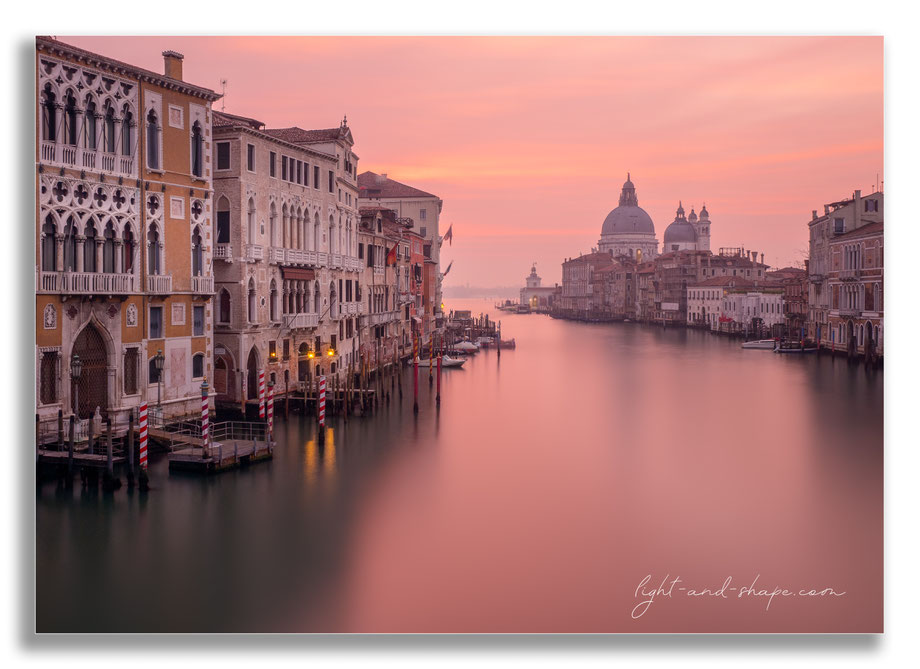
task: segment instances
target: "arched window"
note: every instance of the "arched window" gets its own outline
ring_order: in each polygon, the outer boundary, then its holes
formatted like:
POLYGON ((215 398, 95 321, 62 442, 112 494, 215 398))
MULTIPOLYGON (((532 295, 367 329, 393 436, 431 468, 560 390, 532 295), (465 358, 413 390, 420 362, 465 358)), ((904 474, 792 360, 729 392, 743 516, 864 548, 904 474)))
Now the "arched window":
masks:
POLYGON ((83 246, 83 272, 97 272, 96 261, 96 255, 97 233, 95 226, 91 220, 87 225, 84 231, 85 240, 83 246))
POLYGON ((248 238, 250 244, 255 244, 256 238, 255 220, 256 220, 254 200, 250 197, 248 204, 247 220, 248 238))
POLYGON ((72 215, 68 220, 64 230, 64 255, 63 259, 64 263, 64 271, 76 271, 76 266, 77 240, 76 241, 77 232, 72 215))
POLYGON ((289 217, 287 204, 284 204, 282 208, 282 245, 285 249, 290 247, 290 242, 289 217))
POLYGON ((105 117, 103 127, 103 135, 104 151, 111 153, 115 153, 116 148, 115 139, 115 115, 114 110, 111 106, 107 104, 105 113, 105 117))
POLYGON ((135 241, 129 225, 126 225, 123 231, 123 259, 122 272, 127 273, 131 273, 133 270, 133 261, 135 250, 135 241))
POLYGON ((216 228, 216 244, 228 244, 230 241, 230 205, 229 200, 223 196, 218 201, 217 205, 215 222, 216 228))
POLYGON ((103 272, 110 273, 115 273, 115 245, 116 233, 112 223, 108 223, 104 231, 103 252, 103 272))
POLYGON ((42 270, 47 272, 56 271, 57 265, 57 250, 56 237, 57 229, 53 217, 49 214, 46 218, 45 222, 42 228, 42 270))
POLYGON ((219 323, 229 324, 231 320, 231 301, 230 294, 226 289, 222 289, 219 298, 219 323))
POLYGON ((197 225, 193 230, 192 239, 192 276, 201 276, 203 269, 203 253, 202 238, 200 233, 200 229, 197 225))
POLYGON ((270 284, 270 299, 269 303, 270 311, 270 319, 273 323, 278 320, 277 308, 278 294, 276 283, 273 278, 270 284))
POLYGON ((278 246, 277 232, 276 228, 277 224, 276 218, 277 218, 276 206, 273 202, 270 207, 269 224, 270 246, 274 247, 278 246))
POLYGON ((50 84, 46 84, 43 94, 42 113, 42 136, 45 141, 53 142, 57 141, 56 125, 57 121, 56 95, 53 92, 50 84))
POLYGON ((92 98, 88 98, 85 106, 84 119, 84 128, 85 148, 89 150, 96 150, 97 146, 96 113, 96 106, 92 98))
POLYGON ((330 282, 329 297, 329 312, 330 318, 335 319, 338 315, 338 308, 336 290, 334 281, 330 282))
POLYGON ((40 373, 40 400, 42 404, 54 404, 57 400, 57 372, 58 352, 46 352, 42 354, 40 373))
POLYGON ((319 314, 320 310, 320 290, 318 281, 314 283, 314 298, 313 313, 319 314))
POLYGON ((160 237, 156 224, 150 226, 148 234, 148 266, 147 270, 149 274, 158 275, 161 273, 160 258, 160 237))
POLYGON ((192 356, 192 378, 196 379, 204 377, 204 353, 198 353, 192 356))
POLYGON ((193 175, 200 177, 203 176, 203 156, 204 150, 202 129, 199 120, 193 123, 191 140, 192 170, 193 175))
POLYGON ((320 219, 318 211, 314 217, 314 224, 313 247, 313 251, 320 251, 320 219))
POLYGON ((309 243, 310 233, 309 235, 310 219, 309 212, 305 209, 303 212, 303 216, 301 220, 301 248, 308 251, 310 242, 309 243))
POLYGON ((122 148, 121 153, 125 156, 131 156, 133 153, 133 139, 132 135, 133 115, 127 105, 123 108, 122 129, 121 137, 122 139, 122 148))
POLYGON ((147 164, 150 169, 160 169, 159 152, 159 133, 160 131, 155 110, 151 109, 147 116, 146 150, 147 156, 147 164))
POLYGON ((247 302, 248 306, 248 319, 250 323, 256 323, 256 293, 254 281, 251 277, 248 286, 248 298, 247 302))
POLYGON ((335 225, 334 216, 330 214, 329 221, 329 228, 328 251, 330 254, 336 252, 335 248, 334 239, 334 229, 335 225))
POLYGON ((63 139, 65 144, 76 146, 77 142, 77 116, 76 101, 72 92, 68 91, 65 99, 64 120, 64 135, 63 139))

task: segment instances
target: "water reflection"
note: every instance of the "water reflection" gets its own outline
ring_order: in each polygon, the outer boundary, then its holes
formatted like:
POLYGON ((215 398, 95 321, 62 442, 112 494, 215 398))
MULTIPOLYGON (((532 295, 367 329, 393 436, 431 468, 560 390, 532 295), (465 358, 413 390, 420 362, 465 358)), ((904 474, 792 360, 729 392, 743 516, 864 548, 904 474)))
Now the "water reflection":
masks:
MULTIPOLYGON (((206 480, 168 474, 162 456, 151 461, 151 493, 66 490, 49 481, 37 495, 38 618, 40 630, 159 631, 865 631, 881 627, 882 374, 823 358, 773 355, 698 332, 627 325, 585 325, 534 316, 502 316, 503 332, 517 340, 517 349, 481 352, 461 369, 443 372, 441 410, 421 369, 419 415, 412 415, 412 371, 405 371, 403 398, 394 387, 372 418, 331 416, 324 446, 318 446, 315 418, 295 413, 277 418, 275 460, 206 480), (688 582, 719 585, 727 575, 796 587, 834 584, 848 591, 840 601, 778 602, 767 615, 758 602, 676 601, 663 603, 638 620, 630 619, 634 589, 645 574, 679 573, 688 582)), ((490 305, 481 302, 465 306, 478 314, 490 305)))

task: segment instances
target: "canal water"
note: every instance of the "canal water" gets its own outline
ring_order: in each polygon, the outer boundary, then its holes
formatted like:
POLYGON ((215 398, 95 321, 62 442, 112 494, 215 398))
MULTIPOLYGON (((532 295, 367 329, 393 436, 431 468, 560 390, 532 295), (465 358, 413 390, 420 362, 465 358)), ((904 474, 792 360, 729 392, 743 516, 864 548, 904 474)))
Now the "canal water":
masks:
POLYGON ((492 312, 490 300, 457 300, 446 307, 500 315, 504 336, 516 338, 516 350, 482 351, 459 370, 445 370, 440 412, 422 369, 420 412, 412 416, 411 371, 405 372, 402 402, 397 394, 370 419, 335 420, 324 448, 318 447, 312 419, 278 410, 275 460, 209 479, 168 474, 165 456, 153 456, 149 494, 121 490, 113 494, 41 484, 37 497, 37 627, 39 631, 160 632, 860 632, 882 631, 883 374, 825 357, 776 355, 769 351, 742 351, 738 342, 693 331, 627 324, 590 324, 492 312))

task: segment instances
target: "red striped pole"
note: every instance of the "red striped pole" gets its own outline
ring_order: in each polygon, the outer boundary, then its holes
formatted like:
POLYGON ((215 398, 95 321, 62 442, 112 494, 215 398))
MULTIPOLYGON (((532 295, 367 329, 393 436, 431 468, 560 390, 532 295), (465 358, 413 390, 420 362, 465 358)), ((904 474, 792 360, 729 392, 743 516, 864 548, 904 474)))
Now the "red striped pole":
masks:
POLYGON ((318 416, 319 425, 322 429, 325 425, 325 402, 326 380, 326 376, 321 376, 319 380, 318 416))
POLYGON ((202 382, 201 389, 202 397, 201 420, 201 431, 203 451, 203 457, 208 457, 209 453, 209 397, 208 393, 209 387, 206 379, 202 382))
POLYGON ((148 415, 148 405, 145 403, 139 407, 139 464, 142 469, 147 470, 147 437, 148 415))
POLYGON ((259 370, 258 381, 259 405, 259 416, 263 421, 265 418, 265 389, 264 370, 259 370))
POLYGON ((273 395, 274 382, 269 381, 268 385, 267 402, 267 416, 269 437, 273 436, 273 425, 274 393, 273 395))
POLYGON ((419 346, 418 337, 417 334, 414 338, 413 353, 413 365, 414 387, 414 400, 413 409, 414 413, 418 413, 418 365, 419 361, 418 354, 418 348, 419 346))

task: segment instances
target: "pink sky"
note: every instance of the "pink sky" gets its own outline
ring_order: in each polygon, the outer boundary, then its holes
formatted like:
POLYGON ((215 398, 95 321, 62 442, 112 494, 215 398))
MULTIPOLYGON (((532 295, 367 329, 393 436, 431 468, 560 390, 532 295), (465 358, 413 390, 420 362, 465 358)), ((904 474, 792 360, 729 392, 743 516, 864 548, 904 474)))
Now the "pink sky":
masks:
POLYGON ((184 79, 220 91, 220 79, 227 78, 226 111, 260 119, 270 127, 334 128, 346 113, 355 138, 360 171, 372 170, 437 194, 444 200, 442 232, 454 224, 454 244, 443 248, 442 263, 455 261, 446 284, 519 285, 535 260, 546 285, 561 280, 561 261, 596 246, 603 219, 616 204, 627 171, 631 172, 641 206, 652 216, 660 243, 680 199, 687 210, 706 204, 712 217, 712 247, 740 246, 765 252, 768 265, 781 266, 800 261, 807 251, 807 225, 812 210, 851 195, 854 188, 869 193, 883 176, 883 42, 881 37, 547 37, 543 38, 499 37, 61 37, 63 41, 161 72, 163 49, 173 49, 185 54, 184 79))

